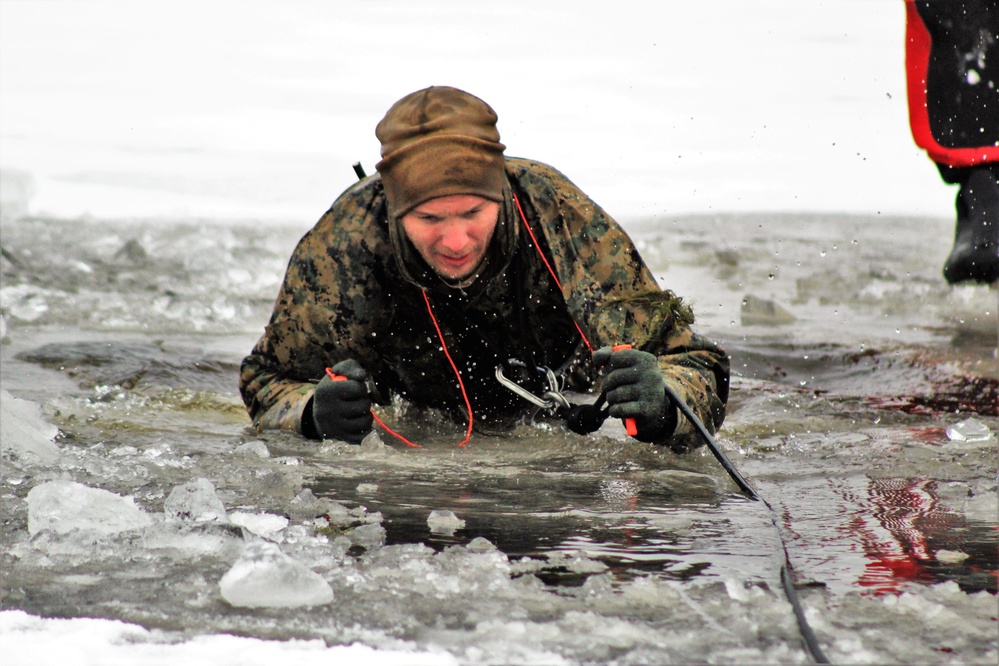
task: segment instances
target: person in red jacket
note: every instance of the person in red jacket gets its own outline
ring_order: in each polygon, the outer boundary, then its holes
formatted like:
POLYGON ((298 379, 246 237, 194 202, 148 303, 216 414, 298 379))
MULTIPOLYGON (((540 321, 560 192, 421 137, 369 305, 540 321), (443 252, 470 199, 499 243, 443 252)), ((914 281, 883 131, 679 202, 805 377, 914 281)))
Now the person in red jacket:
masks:
POLYGON ((969 282, 989 284, 999 281, 999 5, 993 0, 906 0, 906 63, 910 125, 915 141, 937 165, 944 181, 960 186, 956 201, 957 219, 954 246, 944 265, 943 274, 950 284, 969 282))

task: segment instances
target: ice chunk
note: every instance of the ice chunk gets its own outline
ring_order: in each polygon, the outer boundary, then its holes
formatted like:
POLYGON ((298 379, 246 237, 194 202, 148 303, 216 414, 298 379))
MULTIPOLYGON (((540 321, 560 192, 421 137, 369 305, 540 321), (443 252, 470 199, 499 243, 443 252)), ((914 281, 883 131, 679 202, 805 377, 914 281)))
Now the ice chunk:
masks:
POLYGON ((472 553, 491 553, 498 550, 494 544, 484 537, 479 536, 474 538, 467 544, 466 549, 472 553))
POLYGON ((378 485, 370 483, 362 483, 357 486, 357 492, 361 494, 372 494, 378 492, 378 485))
POLYGON ((28 284, 19 284, 0 288, 0 303, 5 309, 7 314, 15 320, 30 322, 38 319, 51 309, 47 298, 58 298, 61 294, 57 292, 28 284))
POLYGON ((277 545, 267 542, 256 542, 248 545, 240 558, 222 578, 219 584, 222 597, 231 605, 241 607, 292 607, 325 605, 333 601, 333 590, 324 578, 282 552, 277 545))
POLYGON ((982 442, 990 440, 993 435, 988 426, 984 423, 974 418, 971 418, 947 428, 946 433, 950 441, 982 442))
POLYGON ((28 532, 33 535, 42 530, 48 529, 58 533, 67 533, 75 529, 92 530, 105 534, 145 528, 153 523, 152 518, 135 504, 133 497, 123 497, 108 491, 89 487, 75 482, 65 481, 51 481, 36 486, 27 494, 28 510, 28 532))
POLYGON ((750 295, 746 295, 741 302, 740 320, 742 325, 763 325, 776 326, 795 322, 797 317, 775 302, 750 295))
POLYGON ((207 557, 216 557, 231 560, 237 557, 245 543, 242 533, 238 527, 216 523, 206 523, 194 525, 169 521, 164 522, 143 532, 142 546, 149 551, 157 551, 173 558, 181 559, 202 560, 207 557))
POLYGON ((970 557, 969 555, 961 551, 957 551, 944 549, 936 551, 935 556, 938 561, 944 563, 949 563, 953 564, 962 562, 970 557))
POLYGON ((207 479, 201 478, 174 488, 164 503, 164 511, 169 519, 194 522, 199 523, 215 521, 220 522, 228 522, 227 511, 216 493, 214 485, 207 479))
POLYGON ((430 514, 427 520, 428 525, 433 533, 449 534, 457 530, 465 527, 465 521, 461 519, 449 510, 434 510, 430 514))
POLYGON ((233 512, 229 517, 230 521, 234 524, 242 527, 255 534, 272 539, 279 532, 285 529, 289 523, 289 519, 285 517, 267 513, 255 514, 243 512, 233 512))
POLYGON ((129 264, 138 266, 147 263, 149 259, 149 254, 140 242, 135 239, 130 239, 113 255, 113 262, 119 264, 129 264))
POLYGON ((25 464, 36 464, 51 465, 59 460, 60 452, 53 440, 58 435, 58 429, 42 417, 40 408, 36 403, 14 397, 8 391, 0 389, 0 456, 25 464))
POLYGON ((269 458, 270 454, 269 450, 264 442, 260 440, 255 440, 253 441, 247 442, 239 446, 235 449, 236 453, 247 455, 254 455, 261 458, 269 458))
POLYGON ((379 548, 384 544, 387 535, 386 531, 382 525, 377 523, 371 523, 369 524, 362 524, 346 533, 346 535, 353 545, 361 546, 369 550, 379 548))

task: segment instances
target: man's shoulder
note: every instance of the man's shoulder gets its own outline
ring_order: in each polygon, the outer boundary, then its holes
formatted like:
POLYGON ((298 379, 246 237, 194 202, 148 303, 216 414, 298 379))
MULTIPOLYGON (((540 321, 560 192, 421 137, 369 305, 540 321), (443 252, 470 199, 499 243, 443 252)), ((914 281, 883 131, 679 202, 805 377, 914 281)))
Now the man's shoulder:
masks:
POLYGON ((553 183, 568 181, 565 175, 550 165, 536 160, 518 157, 506 157, 506 168, 508 175, 518 181, 537 181, 553 183))
POLYGON ((385 205, 384 189, 380 175, 374 174, 354 183, 341 193, 332 204, 329 210, 334 211, 341 215, 359 215, 363 216, 376 215, 380 212, 384 213, 385 205))
POLYGON ((388 241, 387 221, 384 199, 384 191, 379 177, 375 175, 353 184, 342 192, 312 227, 305 234, 299 242, 296 253, 301 256, 308 254, 324 255, 329 254, 331 248, 336 248, 339 254, 357 253, 366 254, 381 252, 388 241))

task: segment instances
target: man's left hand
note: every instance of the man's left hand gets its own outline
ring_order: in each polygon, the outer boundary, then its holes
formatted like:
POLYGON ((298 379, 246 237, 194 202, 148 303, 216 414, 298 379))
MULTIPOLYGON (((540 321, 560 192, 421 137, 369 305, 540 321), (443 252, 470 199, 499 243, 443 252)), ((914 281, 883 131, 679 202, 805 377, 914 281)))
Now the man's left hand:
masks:
POLYGON ((603 389, 611 417, 625 419, 634 419, 637 430, 636 438, 643 441, 653 441, 661 438, 675 427, 675 408, 665 393, 665 381, 656 356, 650 353, 633 349, 614 351, 608 346, 595 351, 594 361, 597 365, 606 367, 603 389))

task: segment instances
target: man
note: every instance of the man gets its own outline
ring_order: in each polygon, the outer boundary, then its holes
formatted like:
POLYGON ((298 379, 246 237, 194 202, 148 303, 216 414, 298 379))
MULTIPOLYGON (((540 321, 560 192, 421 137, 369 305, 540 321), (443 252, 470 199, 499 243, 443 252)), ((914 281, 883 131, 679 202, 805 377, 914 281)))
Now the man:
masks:
POLYGON ((994 283, 999 279, 999 42, 999 9, 994 0, 952 0, 945 2, 922 0, 906 0, 907 20, 906 60, 910 125, 915 141, 937 165, 944 182, 960 186, 956 200, 957 218, 954 246, 944 265, 944 278, 951 284, 971 282, 994 283))
POLYGON ((416 406, 437 409, 457 420, 487 428, 508 426, 537 408, 500 382, 497 371, 537 396, 548 388, 546 368, 557 374, 564 389, 580 392, 601 388, 610 416, 631 421, 637 439, 685 450, 693 428, 667 397, 666 384, 689 405, 708 428, 716 429, 724 418, 730 366, 722 349, 691 331, 692 312, 674 293, 661 290, 622 229, 558 171, 534 161, 504 157, 493 109, 475 96, 450 87, 432 87, 410 94, 394 104, 375 129, 382 146, 378 172, 345 191, 294 250, 269 326, 241 367, 241 393, 257 427, 290 429, 309 437, 359 442, 372 428, 372 401, 387 405, 393 394, 416 406), (612 351, 619 343, 633 348, 612 351))

